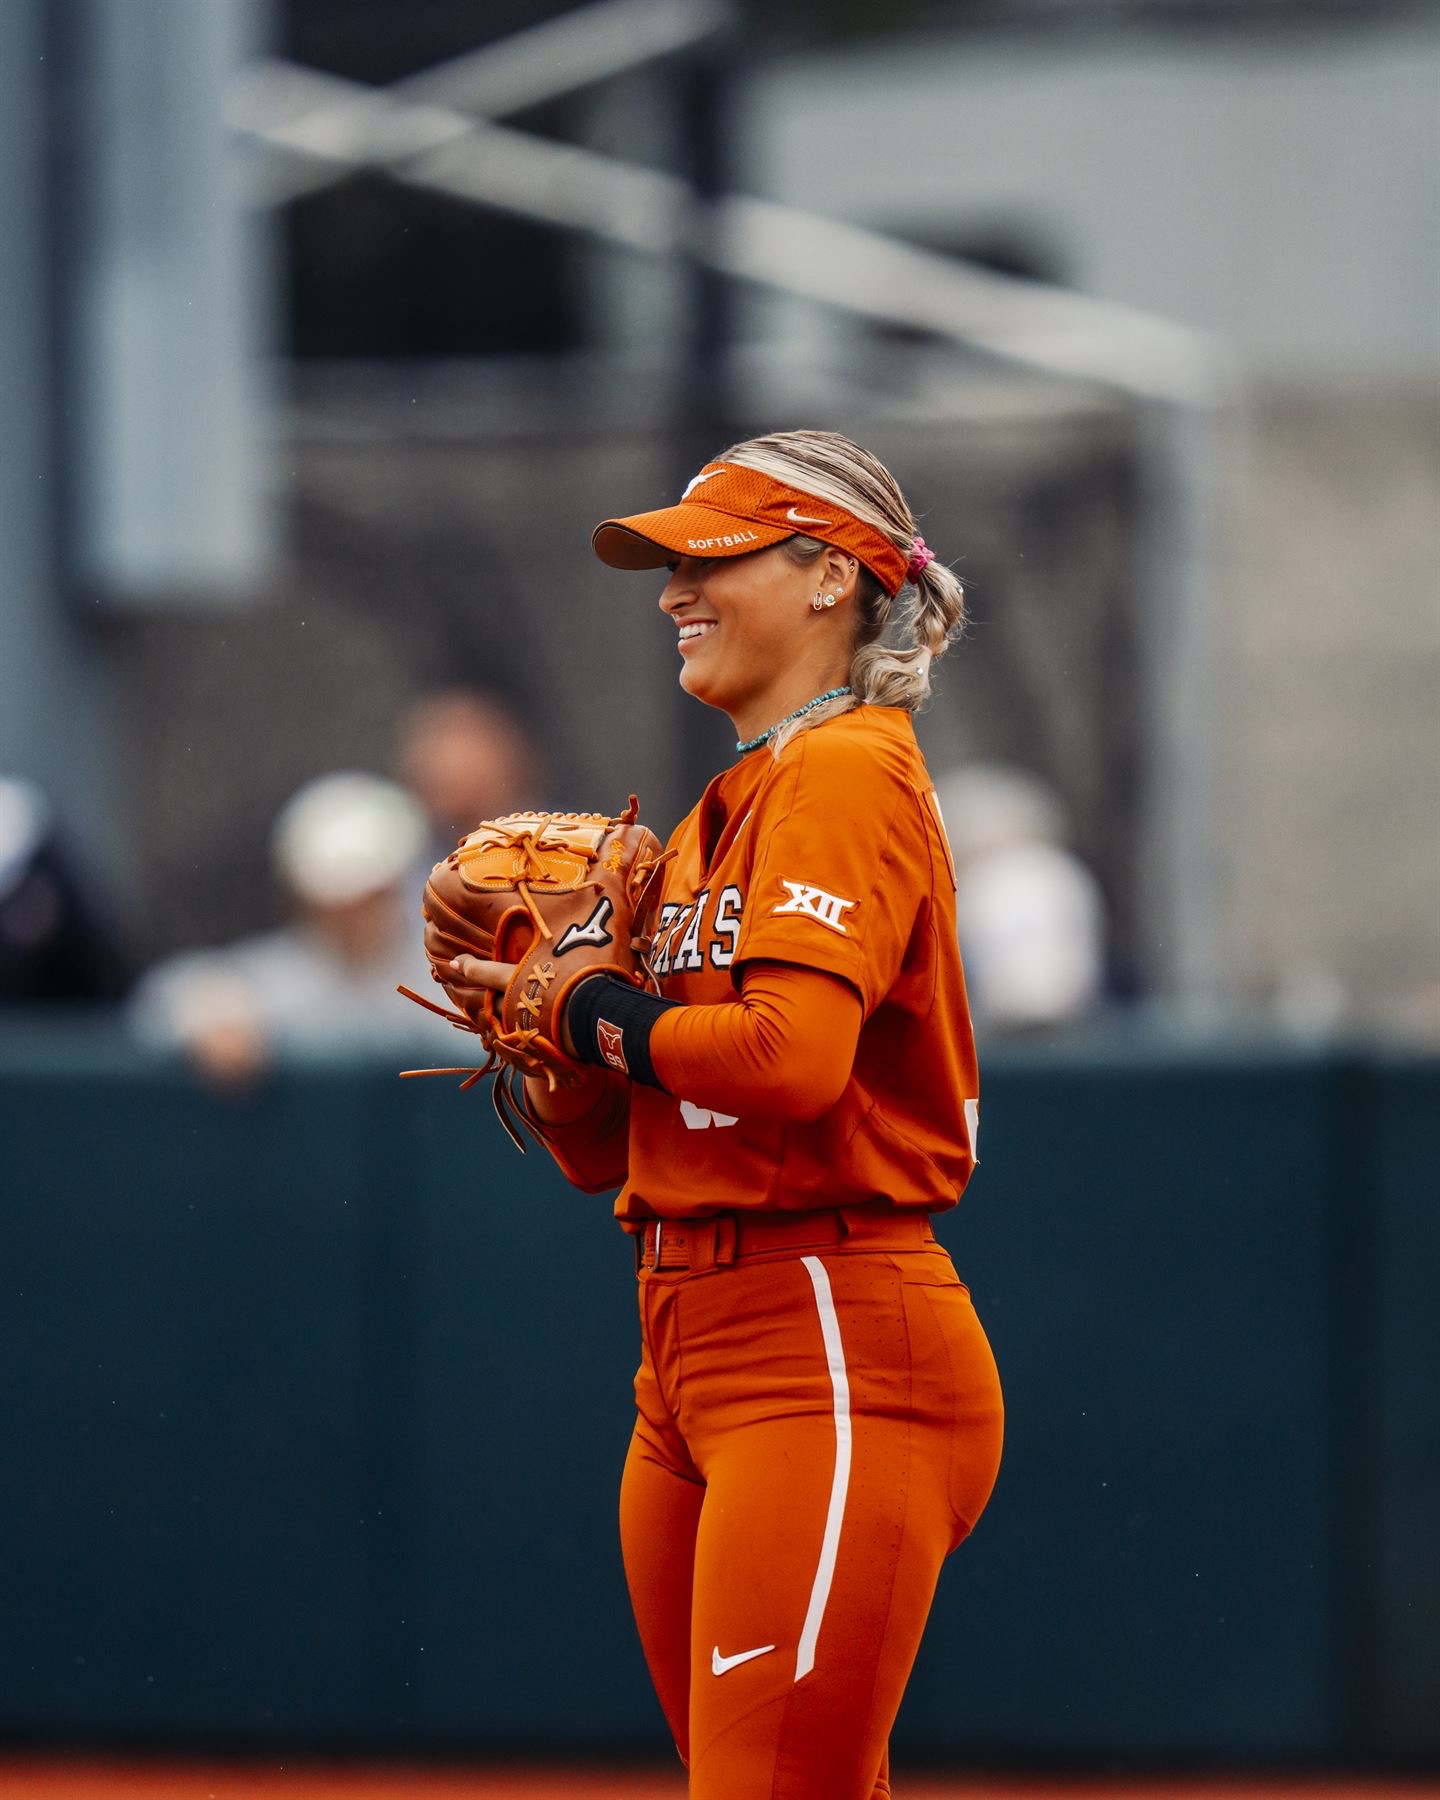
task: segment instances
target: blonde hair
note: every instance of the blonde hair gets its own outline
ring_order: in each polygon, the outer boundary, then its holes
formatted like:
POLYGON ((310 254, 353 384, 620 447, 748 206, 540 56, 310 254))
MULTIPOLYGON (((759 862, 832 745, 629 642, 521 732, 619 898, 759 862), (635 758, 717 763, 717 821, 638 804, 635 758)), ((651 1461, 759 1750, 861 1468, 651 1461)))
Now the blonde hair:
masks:
MULTIPOLYGON (((855 595, 858 620, 848 684, 851 691, 782 728, 770 742, 776 757, 794 735, 864 703, 917 711, 931 694, 930 666, 964 628, 964 590, 957 576, 940 561, 931 561, 893 597, 864 563, 859 566, 855 595), (900 641, 884 642, 887 632, 900 641)), ((714 460, 752 469, 847 511, 886 536, 908 563, 916 535, 915 521, 898 485, 880 460, 841 434, 797 429, 768 435, 734 445, 714 460)), ((817 560, 829 546, 816 539, 797 534, 778 547, 801 565, 817 560)))

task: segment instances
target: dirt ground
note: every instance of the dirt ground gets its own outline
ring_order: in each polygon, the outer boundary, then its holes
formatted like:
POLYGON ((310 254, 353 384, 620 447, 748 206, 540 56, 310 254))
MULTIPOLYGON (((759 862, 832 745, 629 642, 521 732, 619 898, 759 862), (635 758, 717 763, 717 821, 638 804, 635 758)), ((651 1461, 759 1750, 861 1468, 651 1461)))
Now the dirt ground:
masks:
MULTIPOLYGON (((480 1768, 271 1762, 169 1761, 34 1756, 0 1760, 0 1800, 684 1800, 684 1780, 678 1771, 519 1767, 480 1768)), ((1152 1779, 907 1775, 897 1776, 895 1800, 1211 1800, 1440 1800, 1440 1782, 1364 1779, 1210 1777, 1200 1780, 1177 1776, 1152 1779)))

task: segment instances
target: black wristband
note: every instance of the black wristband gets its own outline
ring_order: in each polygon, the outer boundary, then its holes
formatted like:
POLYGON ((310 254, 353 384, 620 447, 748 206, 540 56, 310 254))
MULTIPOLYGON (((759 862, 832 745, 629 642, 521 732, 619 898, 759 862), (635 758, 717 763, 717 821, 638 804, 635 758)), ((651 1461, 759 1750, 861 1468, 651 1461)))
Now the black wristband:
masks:
POLYGON ((583 980, 569 996, 565 1006, 565 1024, 579 1060, 617 1069, 635 1082, 661 1089, 650 1058, 649 1037, 661 1013, 683 1003, 654 995, 610 975, 583 980))

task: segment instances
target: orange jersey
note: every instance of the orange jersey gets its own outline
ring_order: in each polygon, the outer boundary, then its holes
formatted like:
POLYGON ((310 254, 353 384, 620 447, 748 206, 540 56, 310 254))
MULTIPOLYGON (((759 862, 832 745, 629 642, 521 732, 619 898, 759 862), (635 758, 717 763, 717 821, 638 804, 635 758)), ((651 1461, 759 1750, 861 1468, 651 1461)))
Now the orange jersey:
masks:
MULTIPOLYGON (((841 978, 860 995, 863 1015, 853 1067, 837 1103, 812 1120, 732 1116, 685 1097, 638 1084, 630 1092, 628 1179, 615 1208, 622 1220, 693 1217, 728 1210, 807 1210, 889 1200, 899 1206, 940 1210, 954 1205, 973 1168, 978 1084, 971 1028, 955 930, 954 873, 929 776, 907 711, 866 705, 798 735, 777 760, 765 746, 712 780, 696 809, 676 829, 661 902, 655 964, 664 995, 702 1008, 732 1003, 747 961, 791 964, 841 978)), ((667 1029, 681 1014, 658 1019, 651 1042, 657 1071, 664 1075, 667 1029)))

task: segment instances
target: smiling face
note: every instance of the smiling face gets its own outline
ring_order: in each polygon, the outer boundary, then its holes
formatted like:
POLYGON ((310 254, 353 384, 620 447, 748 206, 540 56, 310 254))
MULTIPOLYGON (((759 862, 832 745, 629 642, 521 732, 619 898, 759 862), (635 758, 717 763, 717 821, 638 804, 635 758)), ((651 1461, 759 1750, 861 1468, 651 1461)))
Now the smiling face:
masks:
POLYGON ((777 546, 745 555, 711 559, 686 556, 676 560, 658 604, 679 629, 680 683, 694 697, 729 714, 741 739, 755 735, 818 694, 847 681, 855 625, 849 601, 853 595, 855 560, 830 548, 816 561, 802 565, 777 546), (816 611, 811 605, 817 590, 836 595, 836 606, 816 611))

